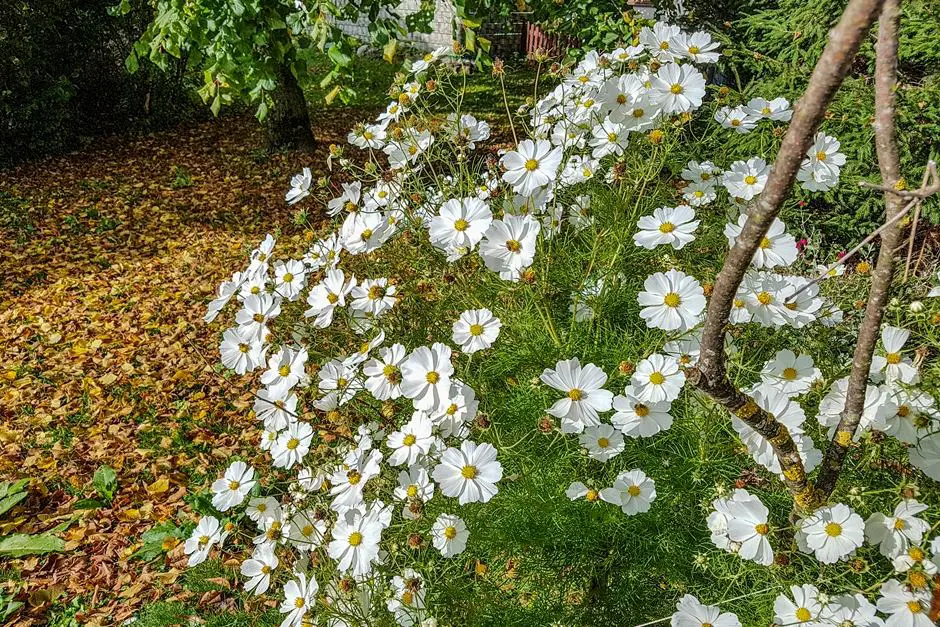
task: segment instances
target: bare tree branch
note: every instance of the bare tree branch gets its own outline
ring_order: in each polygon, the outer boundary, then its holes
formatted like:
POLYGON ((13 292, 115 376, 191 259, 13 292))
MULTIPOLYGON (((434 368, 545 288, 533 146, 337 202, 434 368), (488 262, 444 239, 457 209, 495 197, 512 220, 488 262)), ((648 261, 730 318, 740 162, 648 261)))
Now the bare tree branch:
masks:
POLYGON ((717 277, 709 303, 703 333, 699 363, 688 375, 694 384, 768 440, 779 459, 785 482, 798 508, 812 508, 816 501, 816 492, 807 479, 805 469, 792 438, 787 429, 735 387, 727 377, 724 335, 732 304, 740 284, 760 243, 776 217, 796 178, 797 172, 825 114, 826 109, 848 72, 862 40, 869 30, 885 0, 851 0, 835 28, 831 31, 829 41, 813 72, 806 90, 794 109, 794 113, 766 185, 757 202, 751 209, 746 222, 717 277))

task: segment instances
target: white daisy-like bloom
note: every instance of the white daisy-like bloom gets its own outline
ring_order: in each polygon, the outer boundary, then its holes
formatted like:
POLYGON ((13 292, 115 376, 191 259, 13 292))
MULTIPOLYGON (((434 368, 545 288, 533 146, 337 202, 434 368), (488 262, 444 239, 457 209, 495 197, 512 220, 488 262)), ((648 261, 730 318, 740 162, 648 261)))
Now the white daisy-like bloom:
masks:
POLYGON ((720 53, 716 51, 720 46, 720 42, 713 41, 709 33, 702 31, 698 31, 690 34, 681 32, 672 36, 670 40, 670 49, 675 55, 686 58, 695 63, 716 63, 720 57, 720 53))
POLYGON ((383 277, 376 279, 365 279, 352 288, 350 295, 352 299, 349 305, 352 309, 366 313, 376 318, 380 317, 392 308, 400 300, 396 297, 397 287, 388 283, 388 279, 383 277))
POLYGON ((536 250, 536 243, 541 226, 540 222, 531 215, 506 215, 503 220, 494 220, 485 234, 479 252, 489 270, 499 273, 504 280, 518 281, 522 272, 532 264, 536 250))
POLYGON ((561 419, 561 425, 563 433, 581 433, 586 426, 596 426, 600 424, 599 413, 610 411, 613 394, 603 388, 607 380, 607 375, 596 365, 589 363, 582 367, 577 357, 557 362, 554 369, 546 368, 540 376, 541 381, 553 388, 566 394, 545 411, 550 414, 561 419))
POLYGON ((525 195, 530 195, 540 188, 550 185, 555 181, 562 158, 563 153, 561 147, 553 147, 550 141, 526 139, 519 143, 516 150, 508 152, 502 157, 501 163, 505 169, 502 179, 512 186, 515 192, 525 195))
POLYGON ((427 470, 423 466, 415 465, 405 471, 400 471, 398 477, 398 485, 395 489, 393 495, 396 499, 405 503, 402 511, 404 517, 413 520, 420 518, 420 508, 415 511, 411 508, 413 504, 420 505, 431 500, 435 491, 435 485, 431 481, 427 470))
POLYGON ((601 159, 607 155, 611 155, 619 156, 623 154, 625 149, 629 142, 629 131, 621 124, 614 122, 608 117, 602 123, 595 126, 592 130, 592 136, 588 143, 593 148, 591 156, 595 159, 601 159))
POLYGON ((637 246, 650 250, 662 244, 668 244, 678 251, 696 238, 694 234, 701 221, 695 219, 695 212, 689 205, 680 205, 676 207, 661 207, 654 209, 653 214, 649 216, 644 216, 639 219, 637 225, 640 230, 632 236, 637 246))
POLYGON ((931 595, 929 591, 914 591, 894 578, 883 583, 879 591, 879 597, 877 601, 877 609, 888 616, 884 623, 886 627, 934 627, 935 623, 929 616, 931 601, 931 595))
POLYGON ((235 320, 244 336, 260 342, 265 342, 268 334, 267 322, 275 318, 280 314, 281 306, 281 298, 272 294, 251 294, 244 299, 242 309, 237 312, 235 320))
POLYGON ((907 444, 917 445, 920 440, 936 430, 937 425, 936 418, 937 414, 934 397, 927 393, 913 388, 892 388, 889 393, 891 400, 897 408, 893 416, 886 416, 884 432, 907 444))
POLYGON ((402 394, 400 385, 402 381, 401 366, 406 357, 406 350, 404 346, 396 343, 389 347, 379 348, 379 359, 372 358, 363 365, 363 373, 367 378, 364 385, 377 400, 393 400, 399 398, 402 394))
POLYGON ((624 450, 624 440, 623 435, 611 425, 601 424, 602 425, 587 427, 579 436, 579 442, 587 451, 590 457, 598 461, 605 462, 616 456, 624 450))
POLYGON ((328 555, 337 562, 337 567, 340 571, 349 573, 356 578, 366 577, 371 571, 373 563, 379 560, 379 547, 383 526, 381 522, 365 514, 357 508, 348 510, 339 517, 333 527, 331 534, 332 539, 327 548, 328 555))
POLYGON ((594 218, 590 211, 591 203, 591 196, 587 195, 580 195, 575 197, 574 202, 568 206, 568 215, 567 222, 572 225, 575 230, 580 231, 594 224, 594 218))
POLYGON ((446 252, 457 251, 462 255, 472 251, 481 240, 492 222, 493 218, 492 213, 486 203, 479 199, 473 198, 451 199, 445 202, 440 208, 437 216, 432 217, 428 226, 432 245, 446 252))
POLYGON ((736 554, 741 544, 731 541, 728 535, 728 521, 734 516, 729 506, 733 502, 760 501, 744 489, 735 489, 730 496, 726 498, 720 497, 713 500, 711 504, 712 510, 707 518, 707 525, 711 533, 711 540, 717 548, 736 554))
POLYGON ((317 374, 319 379, 318 388, 321 392, 332 393, 337 406, 343 405, 350 401, 362 389, 363 384, 359 376, 358 370, 355 366, 337 359, 333 359, 322 366, 317 374))
POLYGON ((345 306, 347 296, 356 284, 356 280, 354 276, 347 281, 342 269, 336 268, 330 270, 322 282, 311 288, 306 301, 310 307, 303 313, 306 318, 315 317, 314 326, 318 328, 328 327, 332 322, 335 308, 345 306))
POLYGON ((689 112, 699 107, 705 94, 705 78, 698 70, 689 65, 680 65, 672 63, 667 63, 661 67, 652 79, 652 86, 651 93, 654 100, 666 114, 689 112))
POLYGON ((704 183, 691 183, 684 188, 683 193, 683 197, 690 206, 697 207, 704 206, 709 204, 714 201, 717 197, 715 186, 704 183))
POLYGON ((269 589, 271 573, 280 565, 272 545, 264 544, 256 546, 250 558, 242 562, 240 566, 240 573, 247 578, 244 584, 245 591, 258 595, 264 594, 269 589))
POLYGON ((864 543, 864 523, 861 517, 845 504, 837 504, 820 508, 799 522, 796 540, 801 551, 814 554, 817 560, 827 565, 851 557, 864 543))
POLYGON ((734 613, 723 613, 718 606, 703 605, 697 598, 687 593, 679 601, 676 606, 676 612, 672 615, 670 623, 671 627, 741 627, 741 622, 734 613))
POLYGON ((393 170, 400 170, 412 165, 421 157, 434 141, 434 137, 427 129, 418 133, 413 132, 402 139, 389 142, 382 150, 388 155, 389 167, 393 170))
MULTIPOLYGON (((759 386, 748 392, 758 406, 774 416, 776 420, 787 428, 796 446, 798 452, 808 473, 822 461, 822 455, 809 436, 805 435, 803 427, 806 417, 801 406, 786 395, 766 386, 759 386)), ((744 422, 736 417, 732 417, 732 425, 754 460, 772 472, 778 474, 782 472, 777 455, 770 443, 744 422)))
POLYGON ((732 163, 729 169, 722 174, 722 183, 732 197, 739 198, 744 201, 749 201, 762 192, 769 176, 770 167, 763 159, 755 157, 745 161, 736 161, 732 163))
POLYGON ((686 332, 699 323, 706 304, 703 287, 696 279, 680 271, 674 269, 664 273, 656 273, 647 277, 644 283, 644 290, 638 294, 638 301, 641 307, 640 317, 645 320, 648 327, 672 331, 686 332))
POLYGON ((215 508, 222 512, 227 511, 233 507, 241 504, 249 493, 256 483, 254 469, 241 461, 235 461, 226 470, 223 477, 213 482, 211 489, 213 493, 212 503, 215 508))
POLYGON ((669 412, 671 408, 671 402, 643 402, 636 397, 632 387, 628 385, 625 389, 624 394, 615 396, 613 400, 614 413, 611 418, 611 422, 626 436, 635 438, 642 437, 651 437, 662 431, 668 430, 672 426, 673 418, 669 412))
POLYGON ((309 612, 313 612, 316 602, 316 594, 319 588, 318 584, 312 574, 308 578, 307 574, 294 572, 296 578, 288 582, 283 588, 284 598, 280 607, 280 612, 285 615, 280 627, 300 627, 304 624, 309 612))
POLYGON ((391 586, 392 597, 386 601, 386 608, 394 614, 397 623, 402 627, 410 627, 419 623, 425 606, 425 594, 424 581, 421 575, 415 570, 409 568, 404 570, 403 575, 392 577, 391 586))
POLYGON ((222 342, 219 347, 222 365, 233 370, 237 374, 242 375, 264 365, 265 354, 267 349, 260 339, 241 327, 237 327, 224 330, 222 342))
POLYGON ((895 508, 892 516, 886 516, 880 512, 873 513, 865 522, 865 534, 867 541, 871 544, 878 544, 881 554, 891 559, 907 551, 911 545, 920 545, 924 536, 930 529, 929 523, 917 515, 927 510, 928 506, 913 499, 904 499, 895 508))
POLYGON ((250 500, 246 509, 246 513, 251 521, 259 523, 265 519, 270 518, 280 518, 282 515, 281 507, 277 500, 270 496, 265 497, 256 497, 250 500))
POLYGON ((362 506, 364 499, 363 495, 366 484, 373 478, 379 475, 381 468, 380 463, 383 457, 380 451, 373 449, 368 450, 360 448, 351 451, 347 454, 342 463, 333 473, 329 479, 331 485, 330 494, 333 498, 330 508, 342 514, 346 510, 362 506))
POLYGON ((305 376, 305 365, 308 358, 308 351, 302 347, 295 349, 288 346, 282 346, 279 352, 268 357, 268 369, 260 376, 260 382, 272 389, 281 390, 289 390, 298 384, 305 376))
POLYGON ((724 128, 732 129, 741 134, 749 133, 756 125, 758 120, 751 116, 746 108, 743 106, 732 107, 724 106, 715 113, 714 119, 724 128))
POLYGON ((378 249, 394 234, 395 230, 383 214, 379 212, 358 211, 354 214, 350 214, 343 223, 339 233, 344 247, 350 254, 355 255, 371 252, 378 249))
POLYGON ((600 164, 588 156, 580 155, 572 155, 565 164, 560 177, 559 184, 563 186, 569 186, 592 179, 600 164))
POLYGON ((769 101, 760 97, 749 100, 745 107, 750 116, 759 119, 768 119, 774 121, 789 121, 792 116, 792 110, 787 100, 783 97, 779 97, 769 101))
POLYGON ((701 349, 701 341, 698 333, 693 333, 681 338, 667 342, 664 346, 663 350, 665 354, 676 359, 681 367, 685 367, 694 366, 698 361, 701 349))
POLYGON ((786 278, 780 275, 763 271, 754 271, 746 274, 738 295, 750 316, 750 320, 757 322, 762 326, 776 328, 786 325, 790 320, 792 315, 785 302, 786 290, 790 289, 791 285, 786 278))
POLYGON ((262 388, 256 394, 253 410, 257 419, 263 422, 265 429, 276 431, 284 430, 297 415, 297 407, 298 399, 296 395, 288 389, 276 389, 262 388))
POLYGON ((323 268, 331 269, 336 267, 340 260, 343 247, 342 240, 339 233, 334 233, 325 238, 313 243, 304 258, 304 263, 313 270, 317 270, 323 268))
POLYGON ((907 572, 912 569, 920 570, 927 575, 935 575, 940 567, 937 562, 940 561, 940 555, 933 549, 940 548, 940 535, 931 542, 931 557, 923 547, 913 545, 909 546, 907 550, 892 559, 892 564, 896 572, 907 572))
POLYGON ((276 263, 274 268, 275 274, 275 280, 274 291, 280 296, 290 301, 296 301, 305 286, 306 272, 306 267, 302 261, 292 259, 285 262, 276 263))
POLYGON ((600 495, 599 491, 586 485, 583 482, 577 481, 572 483, 571 483, 565 492, 566 497, 573 501, 583 499, 591 503, 596 503, 600 499, 600 495))
POLYGON ((699 162, 692 160, 687 165, 680 174, 682 178, 692 183, 697 183, 714 186, 719 182, 721 171, 710 161, 699 162))
POLYGON ((212 547, 222 540, 222 529, 219 520, 212 516, 203 516, 200 520, 190 536, 184 543, 184 551, 189 556, 187 566, 192 567, 205 561, 212 547))
MULTIPOLYGON (((897 412, 897 406, 890 397, 890 392, 885 388, 872 385, 867 386, 861 417, 853 439, 857 441, 863 433, 870 429, 884 431, 887 427, 887 420, 897 412)), ((845 377, 836 381, 820 402, 816 419, 820 424, 829 428, 829 437, 833 435, 845 406, 849 379, 845 377)))
POLYGON ((367 149, 378 150, 384 147, 386 136, 386 129, 380 125, 370 124, 358 125, 347 134, 347 142, 361 149, 367 149))
POLYGON ((304 167, 301 173, 295 175, 291 178, 290 185, 290 189, 285 196, 285 200, 290 206, 302 200, 309 195, 311 186, 313 181, 312 173, 310 168, 304 167))
POLYGON ((612 487, 601 489, 600 498, 606 502, 619 506, 624 514, 633 515, 649 511, 652 502, 656 497, 655 482, 641 470, 636 469, 620 473, 615 480, 612 487))
POLYGON ((306 422, 297 421, 291 423, 288 428, 279 434, 271 449, 271 453, 273 457, 273 466, 280 468, 290 468, 301 462, 304 456, 309 452, 313 436, 313 428, 306 422))
POLYGON ((901 353, 910 336, 909 330, 891 326, 885 326, 881 333, 882 345, 885 355, 878 354, 873 357, 870 375, 871 379, 875 382, 885 381, 890 384, 897 382, 913 385, 919 382, 920 376, 910 357, 902 355, 901 353))
POLYGON ((784 277, 788 285, 781 290, 780 294, 784 307, 788 313, 788 324, 795 328, 802 328, 817 321, 821 316, 826 303, 819 295, 819 284, 810 284, 810 279, 794 275, 788 275, 784 277))
POLYGON ((631 382, 637 399, 647 403, 671 402, 676 399, 685 383, 686 377, 675 358, 659 354, 653 354, 639 362, 631 378, 631 382))
POLYGON ((806 353, 798 355, 788 349, 784 349, 777 352, 772 360, 766 362, 761 372, 761 379, 762 383, 790 397, 797 396, 809 391, 815 381, 822 379, 821 371, 815 367, 812 357, 806 353))
POLYGON ((737 554, 742 558, 767 566, 773 563, 773 551, 767 536, 771 530, 768 521, 769 510, 757 498, 750 494, 750 498, 733 499, 727 502, 727 535, 729 540, 737 545, 737 554))
POLYGON ((797 179, 801 184, 802 188, 811 192, 826 192, 836 187, 839 182, 839 171, 826 168, 814 168, 810 166, 809 160, 805 160, 797 173, 797 179))
POLYGON ((475 310, 469 310, 462 312, 459 319, 452 325, 452 339, 454 343, 460 346, 461 351, 467 354, 471 354, 491 347, 499 335, 502 324, 499 318, 495 317, 489 309, 484 308, 475 310))
POLYGON ((779 624, 788 626, 799 625, 806 625, 806 627, 824 627, 818 621, 824 609, 824 605, 819 598, 820 592, 817 587, 811 584, 803 584, 802 586, 790 585, 790 595, 782 594, 776 597, 774 604, 774 621, 779 624))
POLYGON ((342 188, 343 192, 337 197, 330 200, 327 205, 327 215, 332 217, 340 214, 344 212, 351 214, 358 212, 361 206, 362 183, 358 181, 354 181, 351 183, 342 183, 342 188))
POLYGON ((940 432, 935 432, 931 434, 921 438, 916 446, 908 450, 909 459, 911 464, 921 470, 927 476, 936 481, 940 481, 940 432))
POLYGON ((231 299, 236 294, 240 291, 242 285, 248 278, 248 274, 237 271, 232 276, 230 280, 223 281, 217 288, 217 297, 210 301, 207 306, 207 311, 203 318, 204 322, 209 323, 213 322, 220 312, 231 299))
MULTIPOLYGON (((785 225, 779 218, 775 218, 768 231, 761 241, 751 262, 754 267, 761 268, 772 268, 780 266, 789 266, 795 261, 798 255, 795 238, 787 232, 785 225)), ((747 215, 740 215, 737 224, 727 224, 725 228, 724 233, 729 242, 729 246, 733 246, 741 233, 747 220, 747 215)))
POLYGON ((430 411, 442 406, 448 398, 451 383, 450 378, 454 371, 451 362, 452 351, 447 345, 437 342, 430 347, 420 347, 411 353, 401 364, 402 383, 401 388, 403 396, 412 400, 415 409, 430 411))
POLYGON ((432 434, 433 424, 424 412, 415 412, 409 422, 402 426, 400 430, 391 433, 386 440, 386 445, 393 451, 388 459, 388 463, 393 466, 406 465, 410 467, 422 460, 429 452, 435 440, 432 434))
POLYGON ((446 558, 454 557, 465 550, 469 534, 465 523, 459 516, 444 513, 438 516, 432 528, 432 544, 446 558))
POLYGON ((681 29, 677 26, 657 21, 652 28, 644 26, 640 32, 639 39, 640 43, 648 50, 651 56, 664 63, 672 61, 675 57, 675 52, 671 46, 672 39, 681 34, 681 29))
POLYGON ((310 551, 322 545, 327 533, 327 523, 322 517, 318 517, 317 512, 311 509, 297 511, 289 520, 287 542, 300 551, 310 551))
POLYGON ((372 351, 382 345, 385 340, 385 335, 384 331, 380 329, 371 340, 362 342, 357 350, 347 355, 343 360, 345 364, 352 367, 356 367, 362 364, 368 360, 372 351))
POLYGON ((831 598, 821 613, 820 618, 824 625, 863 627, 884 627, 884 621, 876 615, 877 610, 876 606, 867 600, 864 595, 858 593, 854 595, 846 594, 831 598))
POLYGON ((829 136, 822 132, 818 132, 814 138, 814 142, 807 151, 807 158, 802 165, 816 171, 824 171, 826 176, 837 179, 841 168, 846 162, 846 155, 840 152, 840 143, 836 138, 829 136))
POLYGON ((459 146, 463 146, 470 151, 475 150, 476 146, 476 142, 484 141, 490 137, 491 129, 489 124, 484 120, 479 120, 472 115, 468 114, 462 114, 459 118, 453 113, 448 116, 447 127, 452 133, 452 140, 459 146))
POLYGON ((497 450, 488 443, 477 444, 465 439, 459 449, 450 447, 441 454, 440 462, 434 468, 432 476, 445 496, 456 497, 461 505, 477 502, 487 503, 498 491, 496 483, 502 479, 502 466, 497 460, 497 450))

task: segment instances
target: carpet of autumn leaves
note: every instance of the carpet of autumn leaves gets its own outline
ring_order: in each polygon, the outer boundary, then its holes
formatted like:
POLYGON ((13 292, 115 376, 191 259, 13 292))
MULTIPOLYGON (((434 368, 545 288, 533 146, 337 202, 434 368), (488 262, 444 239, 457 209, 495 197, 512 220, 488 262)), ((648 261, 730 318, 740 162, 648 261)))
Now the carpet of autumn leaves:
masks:
POLYGON ((30 496, 0 519, 0 535, 57 530, 66 543, 65 553, 0 561, 0 590, 27 605, 12 617, 15 625, 45 625, 50 608, 81 598, 81 624, 118 624, 151 600, 181 598, 207 605, 223 603, 216 592, 195 600, 177 581, 185 564, 181 544, 167 540, 165 557, 148 563, 130 557, 140 548, 140 535, 162 521, 187 517, 184 498, 207 480, 206 474, 234 452, 251 444, 243 428, 251 424, 249 394, 231 387, 209 366, 217 362, 217 337, 200 319, 216 286, 265 233, 280 228, 287 237, 303 237, 291 223, 283 198, 290 175, 304 166, 324 167, 326 146, 343 139, 351 112, 335 109, 317 114, 315 132, 324 152, 316 155, 263 153, 258 125, 252 118, 233 117, 137 138, 116 137, 102 140, 80 152, 0 172, 0 200, 3 249, 0 262, 0 479, 30 478, 30 496), (102 464, 115 469, 119 485, 112 501, 101 508, 75 509, 78 500, 94 496, 91 478, 102 464))

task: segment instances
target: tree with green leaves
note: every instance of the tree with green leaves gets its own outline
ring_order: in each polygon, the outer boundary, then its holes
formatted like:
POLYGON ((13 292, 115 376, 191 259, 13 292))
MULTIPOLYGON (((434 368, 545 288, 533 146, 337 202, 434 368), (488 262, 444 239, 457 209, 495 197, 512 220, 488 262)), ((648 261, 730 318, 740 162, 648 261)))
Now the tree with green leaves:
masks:
MULTIPOLYGON (((303 87, 316 80, 322 88, 329 88, 327 102, 339 97, 343 102, 357 95, 352 83, 352 63, 361 41, 341 30, 339 23, 368 20, 369 44, 382 49, 386 60, 392 62, 399 44, 411 32, 430 32, 437 3, 433 0, 421 0, 418 11, 403 17, 399 11, 399 0, 153 0, 155 17, 126 59, 129 71, 136 71, 142 59, 164 68, 174 59, 184 59, 190 68, 203 71, 203 83, 198 93, 217 115, 222 106, 238 102, 254 105, 258 119, 264 124, 268 146, 308 149, 314 145, 303 87), (316 75, 315 65, 325 54, 332 66, 323 76, 316 75)), ((454 38, 471 52, 482 53, 488 43, 473 33, 480 23, 471 16, 493 6, 490 0, 455 1, 454 38)), ((123 0, 113 11, 119 15, 131 10, 131 0, 123 0)))

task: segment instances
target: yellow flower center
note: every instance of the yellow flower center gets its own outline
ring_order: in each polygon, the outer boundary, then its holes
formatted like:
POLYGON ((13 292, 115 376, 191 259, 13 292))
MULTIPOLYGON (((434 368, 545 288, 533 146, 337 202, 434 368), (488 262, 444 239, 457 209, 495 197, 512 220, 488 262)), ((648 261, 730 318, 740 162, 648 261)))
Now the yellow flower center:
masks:
POLYGON ((637 108, 633 110, 631 114, 634 118, 638 119, 643 117, 645 113, 644 109, 640 108, 637 108))
POLYGON ((894 523, 893 526, 895 530, 901 530, 905 529, 906 525, 905 521, 903 519, 897 518, 894 523))
POLYGON ((627 489, 627 493, 632 497, 636 497, 641 494, 641 490, 639 486, 635 485, 630 485, 627 489))
POLYGON ((569 399, 573 401, 580 401, 583 397, 583 392, 579 389, 576 388, 569 390, 568 395, 569 399))
POLYGON ((642 404, 638 404, 633 407, 635 412, 638 417, 645 417, 650 414, 650 410, 647 405, 642 404))
POLYGON ((662 50, 668 50, 669 48, 669 42, 667 41, 663 41, 659 44, 659 48, 662 50))
POLYGON ((403 442, 404 446, 410 446, 414 445, 416 441, 416 437, 412 434, 408 434, 404 437, 403 442))
POLYGON ((684 90, 683 86, 681 84, 675 83, 677 84, 673 84, 670 88, 671 93, 674 94, 679 95, 677 94, 682 94, 684 90))
POLYGON ((896 365, 901 362, 901 355, 898 353, 888 353, 886 356, 886 360, 888 364, 896 365))
POLYGON ((288 365, 282 365, 278 370, 278 374, 282 377, 287 377, 290 373, 290 366, 288 365))
POLYGON ((264 565, 261 569, 261 574, 266 575, 272 572, 272 568, 268 565, 264 565))
POLYGON ((801 622, 806 622, 811 620, 812 616, 811 612, 807 608, 801 607, 796 610, 795 615, 796 619, 801 622))
POLYGON ((825 151, 817 151, 816 156, 817 160, 821 161, 825 161, 827 157, 827 155, 825 151))
POLYGON ((253 320, 257 323, 262 323, 266 320, 265 319, 264 315, 260 313, 257 313, 253 315, 253 320))
POLYGON ((343 206, 346 211, 351 213, 356 211, 357 207, 357 205, 351 201, 346 201, 343 206))
POLYGON ((344 388, 348 385, 348 381, 345 377, 341 377, 337 379, 337 386, 340 388, 344 388))
POLYGON ((907 606, 909 610, 912 614, 920 614, 923 610, 923 605, 918 601, 915 600, 907 602, 907 606))
POLYGON ((470 334, 474 336, 478 336, 482 334, 484 330, 483 326, 479 324, 471 324, 469 330, 470 334))
POLYGON ((896 412, 898 416, 903 418, 909 416, 911 410, 909 406, 905 405, 901 405, 896 412))
POLYGON ((411 605, 413 601, 413 594, 410 590, 405 590, 402 594, 401 600, 403 604, 407 605, 411 605))
POLYGON ((371 140, 375 137, 373 133, 369 131, 365 131, 362 136, 367 140, 371 140))
POLYGON ((474 479, 477 475, 478 471, 476 467, 471 465, 467 465, 462 468, 461 473, 464 478, 470 480, 474 479))
POLYGON ((418 489, 417 485, 413 484, 407 487, 406 493, 409 498, 415 498, 418 493, 418 489))
POLYGON ((453 404, 449 405, 445 413, 451 416, 455 415, 459 408, 456 403, 451 403, 453 404))
POLYGON ((825 526, 825 532, 828 536, 833 537, 839 537, 842 533, 842 527, 839 523, 831 522, 825 526))
POLYGON ((609 447, 610 443, 608 439, 602 437, 597 440, 597 443, 600 448, 605 448, 609 447))
POLYGON ((704 197, 705 193, 701 190, 695 190, 694 195, 695 197, 700 198, 704 197))
POLYGON ((761 239, 760 244, 760 248, 763 249, 767 249, 772 247, 772 242, 769 238, 765 237, 761 239))
POLYGON ((770 108, 771 107, 765 106, 760 111, 762 115, 768 115, 772 112, 770 108))
POLYGON ((445 538, 449 540, 453 540, 457 535, 457 531, 455 527, 451 526, 445 528, 444 533, 445 538))
POLYGON ((597 490, 592 489, 588 489, 587 493, 585 495, 585 499, 590 502, 594 502, 598 500, 599 494, 597 490))
POLYGON ((240 352, 245 353, 249 352, 250 348, 251 347, 247 344, 241 343, 238 346, 240 352))
POLYGON ((347 480, 350 485, 356 485, 360 482, 362 477, 360 473, 356 471, 349 471, 347 474, 347 480))
POLYGON ((670 222, 663 222, 659 227, 659 231, 665 234, 672 233, 675 229, 675 225, 670 222))
POLYGON ((241 484, 237 481, 230 481, 228 485, 229 489, 233 491, 239 489, 240 485, 241 484))
POLYGON ((348 540, 349 545, 354 547, 359 546, 362 542, 363 536, 360 532, 356 531, 349 535, 348 540))
POLYGON ((373 234, 373 230, 367 228, 362 231, 361 237, 362 241, 366 241, 370 238, 371 238, 373 234))
POLYGON ((797 370, 791 367, 786 367, 782 373, 782 377, 787 380, 794 380, 797 378, 798 374, 797 370))
POLYGON ((310 524, 306 524, 301 530, 301 534, 306 537, 308 537, 312 535, 314 530, 314 527, 310 524))
POLYGON ((753 185, 757 183, 757 177, 752 175, 749 175, 745 177, 744 182, 748 185, 753 185))
POLYGON ((294 604, 296 608, 303 608, 305 605, 305 599, 301 597, 297 597, 295 600, 294 604))
POLYGON ((741 122, 741 120, 737 119, 732 119, 730 123, 731 126, 736 127, 740 126, 741 122))
POLYGON ((681 298, 678 294, 673 292, 670 292, 665 295, 664 300, 664 304, 669 307, 674 308, 678 307, 681 303, 681 298))
POLYGON ((521 244, 518 240, 511 239, 506 242, 505 246, 510 252, 517 253, 521 250, 521 244))
POLYGON ((689 46, 688 48, 688 52, 693 55, 697 54, 700 52, 700 48, 696 46, 689 46))
POLYGON ((609 142, 612 143, 616 142, 618 140, 618 136, 616 133, 610 132, 607 136, 609 142))
POLYGON ((455 230, 459 232, 463 232, 468 228, 469 224, 465 219, 460 218, 455 221, 454 226, 455 230))
POLYGON ((922 571, 910 571, 908 577, 908 581, 912 588, 917 589, 921 589, 926 587, 928 583, 927 578, 922 571))
POLYGON ((664 383, 666 379, 664 375, 660 371, 655 371, 649 375, 649 382, 655 385, 660 385, 664 383))
POLYGON ((440 379, 440 374, 435 371, 429 371, 426 376, 426 381, 431 385, 437 384, 440 379))
POLYGON ((336 294, 330 293, 327 294, 327 299, 330 304, 334 304, 338 302, 339 298, 336 294))
POLYGON ((202 535, 199 539, 199 544, 203 546, 207 545, 210 541, 210 537, 206 535, 202 535))
POLYGON ((370 300, 376 300, 385 296, 386 292, 385 288, 379 285, 375 285, 370 287, 367 295, 370 300))
POLYGON ((757 295, 757 299, 760 304, 765 306, 770 304, 773 300, 773 296, 769 293, 764 290, 757 295))
POLYGON ((760 535, 764 536, 768 534, 770 530, 770 526, 766 523, 762 523, 755 526, 755 532, 760 535))
POLYGON ((297 449, 300 443, 300 441, 296 438, 290 438, 288 442, 287 443, 286 448, 289 450, 293 450, 297 449))
POLYGON ((524 166, 527 171, 533 171, 537 169, 540 163, 535 159, 529 159, 525 162, 524 166))
POLYGON ((921 562, 925 558, 925 554, 923 550, 918 547, 911 547, 908 552, 911 559, 916 562, 921 562))

